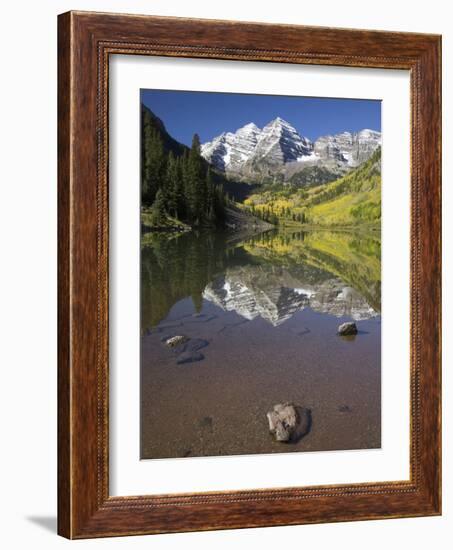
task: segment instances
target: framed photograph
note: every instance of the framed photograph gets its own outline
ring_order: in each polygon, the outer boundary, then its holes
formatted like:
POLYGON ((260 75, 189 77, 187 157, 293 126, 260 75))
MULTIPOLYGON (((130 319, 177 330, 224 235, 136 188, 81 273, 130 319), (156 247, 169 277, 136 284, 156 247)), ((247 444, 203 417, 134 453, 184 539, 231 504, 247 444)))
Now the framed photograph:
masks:
POLYGON ((441 513, 440 243, 441 179, 441 38, 434 35, 78 12, 59 15, 59 184, 59 404, 58 531, 67 538, 80 538, 436 515, 441 513))

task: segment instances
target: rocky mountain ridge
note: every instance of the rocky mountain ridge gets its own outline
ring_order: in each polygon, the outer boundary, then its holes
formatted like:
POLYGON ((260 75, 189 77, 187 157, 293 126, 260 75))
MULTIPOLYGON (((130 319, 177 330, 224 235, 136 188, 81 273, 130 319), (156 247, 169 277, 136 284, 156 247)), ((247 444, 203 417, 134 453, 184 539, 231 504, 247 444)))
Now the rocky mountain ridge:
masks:
POLYGON ((300 171, 307 171, 308 167, 325 168, 336 174, 340 174, 366 161, 381 144, 381 133, 370 129, 364 129, 358 132, 343 132, 338 134, 323 136, 313 141, 302 135, 288 122, 278 117, 261 128, 252 122, 233 132, 226 132, 201 146, 201 155, 218 170, 232 176, 241 176, 255 179, 259 176, 280 174, 283 181, 300 171))

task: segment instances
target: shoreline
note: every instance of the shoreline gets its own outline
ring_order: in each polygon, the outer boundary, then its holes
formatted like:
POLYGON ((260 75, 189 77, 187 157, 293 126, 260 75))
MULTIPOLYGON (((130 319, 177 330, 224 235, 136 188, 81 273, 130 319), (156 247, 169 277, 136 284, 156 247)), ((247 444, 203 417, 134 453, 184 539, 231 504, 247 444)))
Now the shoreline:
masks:
POLYGON ((265 232, 274 230, 278 231, 293 230, 303 231, 307 232, 314 231, 346 232, 374 234, 381 234, 381 227, 376 225, 370 226, 366 225, 352 226, 322 225, 305 224, 275 225, 267 223, 265 228, 259 224, 246 224, 238 228, 227 225, 223 227, 201 226, 194 227, 188 226, 184 228, 180 226, 157 226, 152 228, 147 225, 146 230, 141 229, 141 236, 156 233, 187 233, 193 231, 205 232, 207 231, 236 233, 241 234, 244 232, 237 229, 255 229, 254 233, 265 232))

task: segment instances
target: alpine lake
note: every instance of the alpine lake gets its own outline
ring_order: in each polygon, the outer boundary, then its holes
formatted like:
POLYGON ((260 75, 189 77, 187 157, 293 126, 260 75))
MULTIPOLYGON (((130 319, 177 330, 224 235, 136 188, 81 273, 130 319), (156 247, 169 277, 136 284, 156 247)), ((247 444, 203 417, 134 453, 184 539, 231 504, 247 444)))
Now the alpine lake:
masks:
POLYGON ((322 451, 381 448, 381 259, 380 233, 376 231, 289 230, 285 229, 246 235, 224 232, 150 233, 142 236, 141 261, 141 459, 147 459, 311 451, 322 451), (267 414, 277 403, 291 403, 307 412, 307 424, 304 436, 288 443, 278 442, 270 432, 267 414), (355 320, 359 333, 346 337, 337 335, 338 325, 355 320), (168 346, 168 339, 181 336, 179 345, 168 346))

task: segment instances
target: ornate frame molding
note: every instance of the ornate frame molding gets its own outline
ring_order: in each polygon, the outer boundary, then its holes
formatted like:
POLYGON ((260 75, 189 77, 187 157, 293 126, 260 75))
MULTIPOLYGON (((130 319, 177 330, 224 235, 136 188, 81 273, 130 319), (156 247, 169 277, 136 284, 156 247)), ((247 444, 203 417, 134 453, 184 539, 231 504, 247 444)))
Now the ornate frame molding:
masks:
POLYGON ((156 17, 75 12, 59 15, 59 445, 59 534, 75 538, 338 521, 440 514, 440 291, 440 214, 441 158, 440 113, 440 37, 430 35, 156 17), (246 491, 127 497, 109 497, 108 480, 108 115, 109 55, 169 56, 384 68, 409 70, 411 74, 411 444, 409 481, 246 491), (429 339, 422 339, 421 323, 428 329, 429 339))

